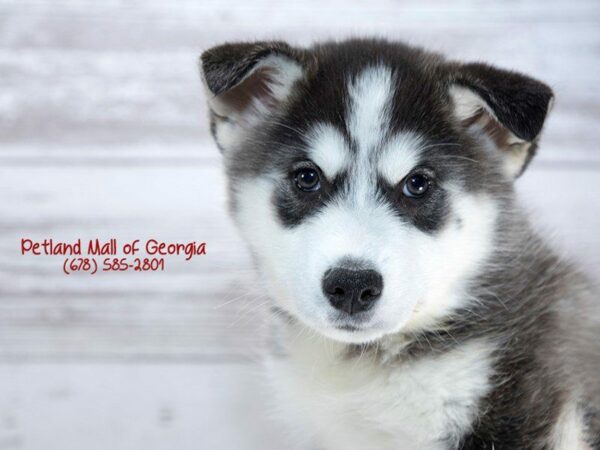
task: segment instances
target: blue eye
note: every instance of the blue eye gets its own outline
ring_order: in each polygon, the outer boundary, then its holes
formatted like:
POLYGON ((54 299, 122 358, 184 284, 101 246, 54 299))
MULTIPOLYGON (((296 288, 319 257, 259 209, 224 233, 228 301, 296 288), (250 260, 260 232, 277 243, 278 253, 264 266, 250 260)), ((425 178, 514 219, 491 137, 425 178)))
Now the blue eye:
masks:
POLYGON ((296 185, 301 191, 306 192, 312 192, 317 191, 320 187, 320 178, 317 170, 310 168, 303 168, 296 171, 294 177, 296 185))
POLYGON ((421 174, 413 174, 406 178, 403 187, 403 194, 407 197, 411 198, 415 198, 422 197, 428 190, 430 186, 430 181, 425 175, 421 174))

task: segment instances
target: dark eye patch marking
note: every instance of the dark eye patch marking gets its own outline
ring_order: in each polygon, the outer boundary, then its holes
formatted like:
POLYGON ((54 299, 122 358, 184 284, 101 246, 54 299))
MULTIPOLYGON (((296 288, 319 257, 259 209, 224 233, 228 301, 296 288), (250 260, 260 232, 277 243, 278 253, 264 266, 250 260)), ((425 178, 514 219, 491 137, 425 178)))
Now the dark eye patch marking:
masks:
POLYGON ((292 169, 288 174, 282 176, 275 190, 273 197, 273 201, 279 218, 282 224, 287 227, 294 227, 298 225, 308 218, 313 216, 324 209, 328 203, 342 191, 347 178, 345 173, 338 174, 334 180, 329 180, 321 174, 320 181, 320 188, 315 191, 303 191, 299 189, 296 184, 295 175, 296 170, 292 169))
MULTIPOLYGON (((449 201, 447 193, 439 184, 435 177, 429 176, 431 184, 426 194, 421 197, 415 198, 408 197, 403 194, 404 179, 396 185, 390 185, 384 178, 379 178, 378 182, 378 186, 381 196, 385 198, 399 218, 413 225, 420 230, 427 233, 434 233, 442 228, 445 224, 450 211, 449 201)), ((408 176, 412 176, 413 171, 408 176)))
MULTIPOLYGON (((401 221, 411 224, 425 233, 434 233, 442 228, 446 224, 450 208, 448 194, 439 183, 439 179, 432 175, 430 171, 420 171, 429 174, 431 186, 424 197, 414 198, 406 197, 402 191, 404 180, 395 185, 391 185, 383 178, 378 179, 372 193, 374 203, 379 202, 387 202, 401 221)), ((276 209, 279 219, 284 226, 292 228, 326 209, 329 204, 336 200, 342 200, 351 193, 352 179, 348 172, 341 173, 333 180, 328 180, 323 176, 321 180, 321 186, 317 191, 307 192, 298 189, 294 177, 295 169, 291 169, 289 173, 282 176, 277 185, 273 195, 273 203, 276 209)))

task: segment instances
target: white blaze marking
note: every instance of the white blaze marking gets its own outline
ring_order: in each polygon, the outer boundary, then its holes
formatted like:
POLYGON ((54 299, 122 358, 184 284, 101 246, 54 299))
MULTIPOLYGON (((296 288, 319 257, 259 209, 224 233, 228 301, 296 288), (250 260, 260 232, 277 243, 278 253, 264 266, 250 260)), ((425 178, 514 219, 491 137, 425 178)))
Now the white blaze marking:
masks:
POLYGON ((373 179, 375 175, 371 169, 373 156, 381 144, 389 129, 393 90, 393 79, 390 67, 376 66, 365 69, 349 84, 349 116, 347 120, 349 132, 358 146, 356 159, 352 176, 352 189, 350 197, 354 207, 366 206, 372 196, 376 184, 373 179))
POLYGON ((367 154, 376 146, 381 143, 383 137, 389 127, 389 117, 393 90, 391 68, 381 66, 377 66, 366 69, 351 82, 349 87, 350 105, 350 114, 348 118, 348 124, 350 133, 359 146, 359 153, 367 154))

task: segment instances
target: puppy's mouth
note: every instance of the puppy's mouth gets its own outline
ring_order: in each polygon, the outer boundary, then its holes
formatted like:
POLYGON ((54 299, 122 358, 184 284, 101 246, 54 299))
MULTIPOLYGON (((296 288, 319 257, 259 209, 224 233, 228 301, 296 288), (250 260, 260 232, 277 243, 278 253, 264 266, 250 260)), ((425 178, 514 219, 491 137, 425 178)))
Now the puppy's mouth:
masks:
POLYGON ((373 311, 367 311, 351 315, 343 313, 335 314, 329 317, 329 321, 335 329, 346 331, 359 331, 369 329, 374 327, 373 320, 373 311))
POLYGON ((323 335, 337 341, 352 344, 365 344, 374 342, 381 338, 386 334, 385 331, 377 327, 357 327, 349 325, 344 325, 330 328, 330 329, 321 331, 323 335))
POLYGON ((379 322, 373 320, 373 314, 366 314, 362 317, 358 316, 354 316, 337 317, 330 321, 330 325, 323 333, 332 338, 343 342, 354 343, 366 343, 374 341, 382 337, 385 333, 385 327, 379 322))
POLYGON ((316 320, 309 315, 291 313, 274 305, 271 310, 279 316, 283 316, 290 322, 297 321, 319 333, 325 337, 341 342, 355 344, 371 343, 379 339, 389 333, 394 331, 390 324, 383 321, 379 318, 374 310, 367 311, 352 315, 339 312, 331 312, 320 320, 316 320))
POLYGON ((360 331, 362 329, 359 327, 354 325, 344 324, 342 325, 337 325, 336 328, 343 331, 352 332, 360 331))

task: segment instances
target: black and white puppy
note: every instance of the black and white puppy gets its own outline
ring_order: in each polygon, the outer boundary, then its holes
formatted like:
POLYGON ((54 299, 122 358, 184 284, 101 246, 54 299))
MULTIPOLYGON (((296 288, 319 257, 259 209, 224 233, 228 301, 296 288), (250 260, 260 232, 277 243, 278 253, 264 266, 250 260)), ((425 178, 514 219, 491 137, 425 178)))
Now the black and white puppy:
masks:
POLYGON ((272 380, 285 416, 323 449, 556 449, 567 450, 600 448, 600 307, 585 278, 550 251, 515 204, 513 182, 530 162, 554 95, 547 85, 524 75, 477 63, 463 65, 416 48, 380 40, 351 40, 301 49, 279 42, 225 44, 208 50, 201 56, 201 70, 208 97, 212 133, 225 158, 232 214, 249 246, 280 326, 276 334, 280 351, 270 362, 272 380))

